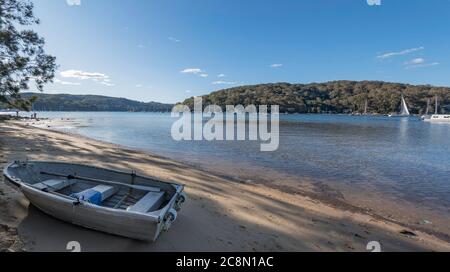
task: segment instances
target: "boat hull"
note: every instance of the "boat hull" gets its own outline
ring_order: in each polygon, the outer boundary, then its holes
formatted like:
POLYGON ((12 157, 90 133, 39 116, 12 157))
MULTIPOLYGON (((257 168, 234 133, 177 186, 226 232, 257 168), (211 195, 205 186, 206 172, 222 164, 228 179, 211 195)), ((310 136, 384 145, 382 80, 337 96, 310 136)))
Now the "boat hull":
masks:
POLYGON ((161 232, 161 223, 153 217, 140 214, 136 214, 110 209, 100 207, 82 202, 78 205, 74 205, 72 201, 59 196, 45 195, 40 191, 28 186, 22 186, 21 190, 30 202, 33 205, 43 212, 51 216, 66 222, 87 228, 111 234, 128 237, 139 240, 150 241, 155 241, 161 232))
POLYGON ((423 118, 423 121, 437 123, 450 123, 450 115, 446 114, 448 115, 443 114, 439 115, 440 114, 434 114, 436 115, 432 115, 426 118, 423 118))
POLYGON ((394 114, 390 114, 392 115, 388 115, 388 117, 397 118, 407 118, 412 116, 410 115, 406 115, 394 114))
MULTIPOLYGON (((86 202, 80 202, 71 197, 59 194, 55 194, 40 190, 25 182, 18 176, 20 167, 23 165, 19 163, 13 163, 4 169, 4 175, 13 185, 17 186, 33 206, 45 213, 60 220, 87 228, 115 235, 146 241, 156 241, 163 229, 167 229, 176 218, 171 218, 168 225, 168 215, 180 207, 177 202, 185 186, 175 184, 156 181, 164 184, 169 187, 173 188, 174 193, 171 199, 160 209, 154 212, 142 213, 106 207, 93 204, 86 202)), ((109 172, 112 175, 126 175, 127 173, 117 171, 98 168, 99 171, 109 172)), ((97 168, 88 166, 74 165, 78 167, 85 167, 88 171, 97 170, 97 168)), ((55 163, 55 166, 64 166, 67 164, 55 163)), ((142 181, 148 178, 136 176, 142 181)))

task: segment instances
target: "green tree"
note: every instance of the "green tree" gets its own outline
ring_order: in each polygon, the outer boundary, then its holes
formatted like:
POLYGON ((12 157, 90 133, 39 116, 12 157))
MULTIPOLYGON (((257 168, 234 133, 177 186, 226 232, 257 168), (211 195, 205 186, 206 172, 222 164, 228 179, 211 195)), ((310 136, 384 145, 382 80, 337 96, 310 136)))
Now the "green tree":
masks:
POLYGON ((45 40, 32 30, 26 28, 40 23, 33 13, 33 3, 27 0, 0 0, 0 101, 12 108, 16 108, 28 110, 34 99, 23 99, 20 94, 20 91, 29 89, 30 81, 33 81, 38 90, 42 91, 45 84, 52 81, 56 68, 55 57, 45 54, 44 48, 45 40))
MULTIPOLYGON (((375 81, 348 81, 344 80, 321 83, 301 84, 290 84, 286 83, 264 84, 238 87, 217 91, 203 97, 204 106, 215 104, 223 107, 227 104, 241 104, 245 106, 250 104, 259 105, 280 105, 280 112, 297 113, 363 113, 365 108, 366 100, 368 105, 368 112, 373 113, 387 114, 399 111, 401 98, 403 94, 412 114, 422 114, 426 109, 427 99, 433 99, 436 95, 439 100, 440 108, 443 112, 450 107, 450 88, 444 87, 435 87, 427 85, 421 85, 415 86, 406 84, 375 81)), ((182 102, 192 108, 193 104, 193 97, 182 102)))

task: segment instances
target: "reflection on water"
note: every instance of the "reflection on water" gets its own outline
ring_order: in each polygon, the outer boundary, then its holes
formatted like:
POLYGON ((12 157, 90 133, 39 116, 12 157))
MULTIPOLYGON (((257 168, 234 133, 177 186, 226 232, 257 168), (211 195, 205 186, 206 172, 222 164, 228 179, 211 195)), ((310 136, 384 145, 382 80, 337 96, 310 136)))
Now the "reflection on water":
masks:
POLYGON ((260 143, 245 141, 220 141, 211 142, 203 141, 175 142, 170 135, 170 128, 175 119, 168 114, 150 113, 40 113, 40 116, 74 118, 86 125, 70 130, 90 137, 152 152, 207 168, 218 168, 217 164, 233 169, 233 175, 243 175, 266 178, 277 173, 299 178, 311 178, 360 185, 369 184, 381 190, 395 194, 405 199, 423 202, 431 202, 448 207, 450 200, 450 124, 432 124, 413 118, 399 118, 325 115, 280 115, 280 146, 276 152, 260 152, 260 143))

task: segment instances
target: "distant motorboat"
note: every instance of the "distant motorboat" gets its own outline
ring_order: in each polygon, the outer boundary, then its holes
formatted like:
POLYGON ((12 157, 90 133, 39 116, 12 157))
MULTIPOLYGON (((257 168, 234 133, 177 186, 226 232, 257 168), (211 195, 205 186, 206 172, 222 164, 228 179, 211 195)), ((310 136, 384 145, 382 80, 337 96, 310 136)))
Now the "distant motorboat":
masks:
MULTIPOLYGON (((422 120, 428 122, 434 122, 439 123, 443 122, 446 123, 450 123, 450 114, 438 114, 438 98, 436 95, 435 100, 435 114, 431 115, 431 116, 427 114, 426 115, 422 116, 422 120)), ((427 112, 428 114, 428 104, 427 106, 427 112)))
POLYGON ((424 118, 423 117, 423 121, 430 122, 441 122, 450 123, 450 114, 435 114, 428 117, 428 116, 424 118))
POLYGON ((391 117, 409 117, 410 115, 410 113, 407 105, 403 95, 401 97, 401 104, 400 113, 396 114, 391 114, 387 116, 391 117))

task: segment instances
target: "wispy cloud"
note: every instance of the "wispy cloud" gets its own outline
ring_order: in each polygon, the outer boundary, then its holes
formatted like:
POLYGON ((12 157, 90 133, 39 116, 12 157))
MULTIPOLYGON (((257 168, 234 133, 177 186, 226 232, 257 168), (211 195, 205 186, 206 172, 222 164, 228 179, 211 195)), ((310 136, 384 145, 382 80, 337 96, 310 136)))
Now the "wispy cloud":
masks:
POLYGON ((66 78, 73 78, 81 80, 91 80, 106 86, 114 86, 114 84, 112 84, 110 79, 109 76, 103 73, 93 72, 87 72, 79 70, 75 70, 71 69, 73 70, 68 70, 60 72, 61 77, 66 78))
POLYGON ((203 72, 201 69, 197 68, 187 68, 179 72, 186 74, 199 74, 203 72))
POLYGON ((226 75, 222 73, 223 74, 220 74, 216 77, 221 78, 227 77, 226 76, 226 75))
POLYGON ((425 48, 421 46, 421 47, 406 49, 401 51, 395 52, 390 52, 384 53, 380 55, 377 56, 378 59, 385 59, 390 58, 396 56, 406 55, 415 52, 420 51, 425 49, 425 48))
POLYGON ((75 78, 85 80, 85 79, 89 79, 104 80, 110 78, 106 74, 94 72, 87 72, 79 70, 68 70, 60 72, 60 75, 65 78, 75 78))
POLYGON ((425 59, 421 58, 416 58, 410 61, 405 62, 404 64, 407 65, 417 65, 425 63, 425 59))
POLYGON ((411 65, 407 66, 406 69, 409 69, 422 68, 436 66, 440 64, 439 62, 433 62, 429 63, 423 63, 411 65))
POLYGON ((182 41, 173 37, 169 37, 168 39, 173 42, 176 42, 177 43, 182 41))
POLYGON ((54 82, 57 83, 61 84, 62 85, 66 85, 79 86, 82 84, 80 83, 65 81, 59 79, 55 79, 54 82))
POLYGON ((192 74, 197 75, 203 78, 206 78, 210 75, 203 70, 199 68, 187 68, 179 72, 185 74, 192 74))
POLYGON ((80 6, 81 4, 81 0, 66 0, 66 3, 70 6, 80 6))
POLYGON ((138 84, 134 87, 138 88, 142 88, 144 86, 142 84, 138 84))
POLYGON ((109 82, 103 81, 104 82, 100 82, 100 84, 110 87, 112 87, 116 85, 114 84, 109 82))
POLYGON ((271 64, 270 67, 273 68, 280 68, 284 65, 282 64, 271 64))
POLYGON ((404 62, 404 64, 406 67, 406 69, 410 69, 417 68, 427 67, 439 65, 439 62, 428 62, 423 58, 416 58, 409 61, 404 62))
POLYGON ((236 82, 224 81, 215 81, 211 83, 214 85, 232 85, 236 84, 236 82))

